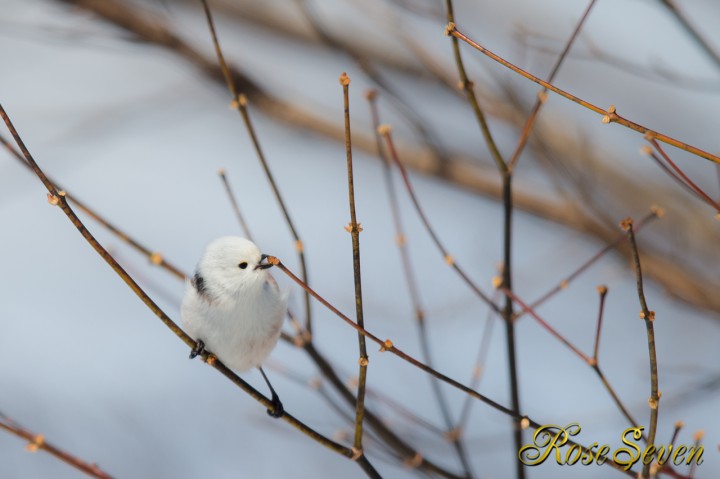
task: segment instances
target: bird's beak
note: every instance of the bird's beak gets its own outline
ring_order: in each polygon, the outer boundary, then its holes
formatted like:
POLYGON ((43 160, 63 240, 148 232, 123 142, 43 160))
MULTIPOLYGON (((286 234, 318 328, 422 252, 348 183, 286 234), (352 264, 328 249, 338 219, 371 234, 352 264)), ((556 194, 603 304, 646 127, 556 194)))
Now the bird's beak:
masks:
POLYGON ((262 263, 267 259, 268 255, 262 253, 260 262, 255 266, 254 270, 261 269, 266 269, 270 268, 274 265, 270 263, 262 263))

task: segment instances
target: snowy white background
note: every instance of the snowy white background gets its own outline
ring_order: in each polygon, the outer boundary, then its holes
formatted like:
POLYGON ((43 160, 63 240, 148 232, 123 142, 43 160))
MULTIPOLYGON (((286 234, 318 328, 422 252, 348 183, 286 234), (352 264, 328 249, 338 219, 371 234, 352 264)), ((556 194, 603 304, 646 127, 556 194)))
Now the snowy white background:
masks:
MULTIPOLYGON (((95 254, 58 209, 48 206, 42 185, 4 152, 0 153, 0 266, 0 411, 80 457, 95 462, 118 478, 271 477, 364 477, 357 465, 323 448, 280 421, 268 419, 263 408, 202 362, 187 360, 188 349, 170 333, 95 254)), ((209 240, 239 231, 216 172, 224 166, 262 251, 277 255, 298 272, 291 239, 236 112, 228 110, 228 93, 165 50, 124 40, 117 29, 51 1, 0 0, 0 99, 39 164, 71 192, 189 273, 209 240)), ((305 243, 313 287, 344 311, 353 312, 352 275, 343 145, 271 120, 251 110, 265 152, 305 243)), ((686 423, 679 442, 692 443, 692 431, 705 429, 706 455, 697 477, 715 477, 720 469, 717 387, 701 387, 720 377, 720 331, 717 314, 698 311, 673 301, 650 283, 646 290, 651 309, 658 312, 656 328, 662 396, 658 442, 667 442, 678 419, 686 423)), ((636 418, 647 422, 649 389, 647 344, 631 270, 618 257, 608 256, 541 310, 542 315, 586 352, 591 352, 597 305, 595 286, 606 283, 610 288, 600 355, 605 372, 636 418)), ((582 423, 582 442, 617 442, 625 423, 592 371, 526 316, 517 326, 523 412, 541 423, 582 423)), ((342 123, 342 92, 337 79, 342 70, 350 73, 353 122, 368 124, 363 92, 369 85, 347 57, 267 35, 252 27, 225 31, 218 22, 226 53, 269 90, 326 112, 329 119, 342 123)), ((393 238, 380 162, 356 150, 356 195, 361 234, 366 325, 416 357, 420 350, 393 238)), ((404 218, 429 324, 438 369, 463 382, 469 381, 487 309, 443 263, 401 191, 404 218)), ((641 87, 619 74, 598 85, 590 64, 570 59, 559 77, 564 86, 601 104, 620 103, 640 121, 706 148, 715 147, 719 93, 688 91, 650 83, 641 87)), ((487 291, 501 253, 500 205, 427 177, 412 176, 422 202, 449 249, 487 291)), ((662 58, 664 63, 712 79, 714 71, 653 2, 630 2, 620 18, 618 2, 599 2, 585 33, 630 58, 662 58), (668 45, 641 42, 649 31, 668 45)), ((520 297, 534 299, 603 245, 592 239, 519 212, 515 218, 515 286, 520 297)), ((491 39, 489 46, 507 45, 512 24, 566 37, 584 6, 563 0, 539 3, 518 1, 481 9, 458 1, 466 31, 491 39)), ((467 447, 479 477, 511 477, 511 420, 477 403, 467 429, 467 447)), ((438 426, 442 422, 426 376, 398 359, 371 351, 368 382, 438 426)), ((88 227, 176 321, 183 284, 148 262, 89 220, 88 227)), ((274 370, 270 374, 287 410, 326 435, 351 427, 315 393, 274 370)), ((75 478, 81 474, 45 454, 27 454, 16 437, 0 433, 0 478, 75 478)), ((465 103, 433 99, 432 90, 413 83, 407 90, 418 97, 418 107, 436 115, 439 135, 469 150, 480 142, 465 103)), ((315 303, 315 342, 347 380, 357 372, 357 334, 315 303)), ((460 470, 450 447, 371 401, 397 431, 428 457, 456 472, 460 470)), ((504 404, 509 404, 503 327, 497 323, 480 392, 504 404)), ((165 12, 195 44, 211 50, 200 9, 169 4, 165 12)), ((311 379, 317 372, 304 354, 281 342, 270 362, 311 379)), ((561 468, 549 463, 529 470, 530 477, 622 477, 606 468, 561 468)), ((573 115, 578 128, 591 136, 601 130, 598 120, 555 98, 548 105, 548 115, 573 115)), ((598 134, 634 159, 640 139, 617 127, 598 134)), ((324 14, 354 33, 353 8, 317 4, 324 14)), ((368 457, 385 477, 415 477, 411 472, 387 462, 369 445, 368 457)), ((687 4, 706 31, 720 13, 713 1, 687 4)), ((417 26, 439 52, 449 52, 441 24, 417 26)), ((292 292, 292 305, 300 311, 301 295, 278 271, 274 276, 292 292)), ((456 412, 465 398, 459 391, 444 388, 456 412)), ((547 56, 524 60, 528 69, 548 64, 547 56)), ((251 372, 244 377, 264 392, 261 376, 251 372)), ((657 172, 646 160, 637 170, 654 178, 657 172)))

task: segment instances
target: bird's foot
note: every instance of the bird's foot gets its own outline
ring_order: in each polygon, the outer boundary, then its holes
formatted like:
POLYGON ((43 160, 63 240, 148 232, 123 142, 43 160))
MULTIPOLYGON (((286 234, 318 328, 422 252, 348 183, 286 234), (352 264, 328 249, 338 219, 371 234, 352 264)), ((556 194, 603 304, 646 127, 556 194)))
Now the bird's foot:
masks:
POLYGON ((268 409, 267 412, 268 415, 274 418, 280 418, 284 413, 284 408, 277 394, 273 393, 271 400, 272 402, 272 409, 268 409))
POLYGON ((189 359, 194 359, 196 356, 201 355, 205 352, 205 346, 203 341, 201 340, 197 340, 196 346, 191 350, 189 357, 189 359))

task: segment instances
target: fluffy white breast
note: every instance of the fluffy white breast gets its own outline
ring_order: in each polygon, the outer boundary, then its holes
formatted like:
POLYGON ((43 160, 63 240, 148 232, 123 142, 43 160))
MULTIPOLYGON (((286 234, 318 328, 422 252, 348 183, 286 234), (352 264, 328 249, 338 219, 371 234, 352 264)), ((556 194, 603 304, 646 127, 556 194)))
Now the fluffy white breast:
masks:
POLYGON ((216 355, 224 364, 236 371, 243 371, 260 365, 273 349, 277 341, 286 311, 287 295, 282 293, 266 269, 255 267, 261 263, 261 253, 254 243, 240 237, 224 237, 214 241, 208 246, 199 263, 194 278, 187 285, 181 308, 183 328, 194 339, 203 341, 207 350, 216 355))

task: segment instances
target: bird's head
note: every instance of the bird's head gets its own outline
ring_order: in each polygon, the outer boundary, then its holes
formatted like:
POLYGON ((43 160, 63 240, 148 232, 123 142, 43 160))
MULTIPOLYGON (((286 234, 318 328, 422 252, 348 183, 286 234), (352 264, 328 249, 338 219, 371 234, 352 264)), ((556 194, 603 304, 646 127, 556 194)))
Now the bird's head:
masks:
POLYGON ((222 293, 233 294, 243 289, 264 284, 268 273, 264 270, 273 266, 265 261, 267 256, 262 254, 254 243, 244 238, 231 236, 216 239, 208 245, 197 267, 198 274, 202 276, 204 283, 215 293, 222 293))

